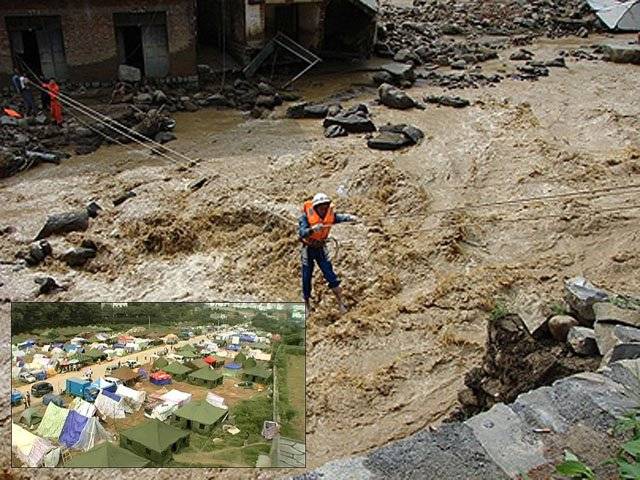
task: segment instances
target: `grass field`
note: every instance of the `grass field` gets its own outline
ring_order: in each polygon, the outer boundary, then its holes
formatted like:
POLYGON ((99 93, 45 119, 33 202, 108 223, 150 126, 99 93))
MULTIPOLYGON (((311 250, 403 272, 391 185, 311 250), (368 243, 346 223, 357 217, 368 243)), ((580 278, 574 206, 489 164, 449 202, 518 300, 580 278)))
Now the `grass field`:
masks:
POLYGON ((289 403, 297 413, 292 420, 283 424, 281 431, 282 435, 304 442, 305 440, 305 355, 294 355, 286 354, 286 381, 289 403))

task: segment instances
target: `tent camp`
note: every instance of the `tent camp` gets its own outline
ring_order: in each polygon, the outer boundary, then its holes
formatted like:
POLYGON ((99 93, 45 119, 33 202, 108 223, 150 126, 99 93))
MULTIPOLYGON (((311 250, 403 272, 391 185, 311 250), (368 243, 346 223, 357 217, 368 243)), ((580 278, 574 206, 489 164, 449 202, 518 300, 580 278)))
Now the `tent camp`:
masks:
POLYGON ((192 396, 191 394, 177 390, 173 389, 160 397, 161 400, 168 403, 176 404, 181 406, 187 403, 191 400, 192 396))
POLYGON ((42 408, 38 407, 31 407, 24 410, 20 417, 19 422, 28 427, 33 428, 40 424, 44 414, 42 408))
POLYGON ((197 385, 204 386, 208 388, 214 388, 217 386, 222 384, 223 380, 223 375, 217 371, 215 371, 209 367, 205 367, 198 370, 189 374, 188 377, 189 382, 197 385))
POLYGON ((113 377, 119 379, 126 385, 130 386, 136 382, 138 378, 138 374, 131 369, 127 367, 122 367, 113 371, 111 375, 113 377))
POLYGON ((67 417, 69 413, 69 410, 59 407, 52 402, 51 401, 48 405, 44 415, 36 432, 40 436, 47 438, 58 439, 62 431, 67 417))
POLYGON ((188 373, 192 371, 191 369, 181 364, 177 363, 172 363, 164 367, 164 371, 172 375, 175 380, 181 381, 185 380, 188 373))
POLYGON ((72 410, 67 418, 59 440, 61 444, 73 449, 86 451, 92 448, 98 443, 113 440, 112 436, 100 423, 98 418, 94 417, 87 418, 72 410))
POLYGON ((152 419, 129 429, 120 432, 120 446, 125 448, 158 464, 162 464, 171 459, 173 453, 177 452, 189 444, 189 432, 167 424, 158 420, 152 419))
POLYGON ((124 408, 127 413, 132 413, 139 410, 143 403, 146 397, 146 392, 132 389, 124 385, 119 385, 115 393, 120 396, 124 399, 124 408))
POLYGON ((162 357, 158 357, 153 363, 153 368, 157 369, 161 369, 167 366, 169 363, 166 358, 162 357))
POLYGON ((160 370, 150 375, 150 382, 156 385, 165 385, 169 384, 173 381, 172 380, 171 376, 162 370, 160 370))
POLYGON ((67 416, 66 420, 59 438, 60 443, 68 448, 70 448, 77 443, 84 428, 89 418, 80 414, 74 410, 71 410, 67 416))
POLYGON ((203 400, 202 401, 192 402, 181 407, 174 412, 174 423, 181 428, 190 429, 199 433, 208 433, 227 416, 228 410, 216 407, 203 400))
POLYGON ((122 397, 116 394, 106 391, 102 391, 96 398, 94 405, 102 417, 113 418, 125 418, 125 410, 124 401, 122 397))
POLYGON ((640 0, 632 0, 624 2, 619 2, 615 0, 587 0, 588 5, 593 9, 600 20, 611 30, 628 31, 640 31, 640 0))
POLYGON ((30 467, 47 466, 56 466, 59 456, 54 459, 55 463, 46 461, 47 457, 51 458, 48 454, 53 451, 55 447, 48 441, 32 433, 13 422, 11 429, 12 444, 12 450, 23 464, 30 467))
POLYGON ((108 468, 146 467, 150 464, 149 460, 134 454, 130 451, 108 442, 104 442, 91 449, 73 458, 65 464, 65 467, 108 468))
POLYGON ((91 387, 95 388, 101 391, 104 391, 115 392, 115 391, 117 387, 115 383, 107 381, 102 378, 100 378, 96 380, 91 384, 91 387))
POLYGON ((250 368, 246 369, 243 373, 243 378, 248 381, 252 381, 258 383, 267 383, 272 375, 271 371, 261 366, 257 366, 250 368))

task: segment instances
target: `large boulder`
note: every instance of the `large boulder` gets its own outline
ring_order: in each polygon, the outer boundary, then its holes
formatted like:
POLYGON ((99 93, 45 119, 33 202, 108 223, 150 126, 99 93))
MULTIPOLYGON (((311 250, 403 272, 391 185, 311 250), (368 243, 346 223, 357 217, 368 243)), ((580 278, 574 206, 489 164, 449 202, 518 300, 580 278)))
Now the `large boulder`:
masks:
POLYGON ((366 145, 370 148, 380 150, 396 150, 407 146, 411 144, 410 140, 405 136, 403 134, 386 131, 387 132, 382 132, 378 135, 369 139, 366 145))
POLYGON ((626 63, 640 65, 640 45, 607 44, 607 45, 602 46, 603 56, 604 59, 615 63, 626 63))
POLYGON ((89 248, 78 247, 80 248, 73 248, 67 251, 63 254, 62 259, 68 265, 73 267, 76 266, 81 266, 96 256, 96 250, 89 248))
POLYGON ((595 330, 584 327, 578 326, 573 326, 569 331, 567 338, 567 342, 575 353, 585 356, 591 356, 599 354, 594 331, 595 330))
POLYGON ((396 87, 390 84, 384 83, 378 89, 379 100, 382 104, 391 108, 403 110, 410 109, 418 106, 416 102, 403 91, 396 87))
POLYGON ((566 315, 557 315, 548 320, 548 328, 550 332, 554 339, 560 342, 566 342, 568 334, 571 328, 579 325, 578 321, 574 318, 570 316, 566 315))
POLYGON ((416 75, 414 66, 409 64, 397 63, 389 63, 381 66, 381 71, 385 72, 391 75, 395 83, 402 81, 413 82, 416 80, 416 75))
POLYGON ((37 235, 35 240, 40 240, 54 234, 61 234, 76 231, 83 231, 87 229, 89 225, 89 218, 95 218, 100 208, 95 202, 91 202, 85 209, 71 212, 50 215, 47 219, 46 223, 37 235))
POLYGON ((595 303, 604 301, 608 299, 608 293, 603 290, 596 287, 583 277, 575 277, 565 281, 565 299, 571 309, 576 315, 581 324, 588 326, 592 325, 595 318, 593 307, 595 303))
POLYGON ((347 110, 339 112, 335 115, 327 116, 323 122, 323 126, 325 129, 332 125, 338 125, 342 127, 349 133, 366 133, 376 131, 376 128, 369 116, 369 111, 365 104, 360 104, 347 110))
POLYGON ((142 76, 140 69, 130 66, 124 64, 119 66, 118 71, 118 77, 120 81, 133 83, 141 81, 142 76))
POLYGON ((442 96, 430 95, 423 98, 426 103, 429 103, 456 108, 463 108, 469 106, 470 104, 469 100, 463 98, 458 96, 442 96))

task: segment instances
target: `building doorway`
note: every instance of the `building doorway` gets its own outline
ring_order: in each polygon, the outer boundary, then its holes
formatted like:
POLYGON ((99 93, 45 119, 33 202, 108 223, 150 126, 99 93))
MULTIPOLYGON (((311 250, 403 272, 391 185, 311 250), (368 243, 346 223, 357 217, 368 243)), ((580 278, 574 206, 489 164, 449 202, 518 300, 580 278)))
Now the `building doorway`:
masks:
POLYGON ((151 12, 147 13, 114 13, 114 19, 119 59, 120 63, 139 68, 142 74, 148 77, 160 78, 166 76, 169 71, 169 53, 167 29, 165 12, 151 12))
POLYGON ((122 37, 122 45, 124 52, 124 59, 123 63, 129 66, 135 67, 141 70, 142 75, 144 75, 144 58, 142 44, 142 29, 138 26, 126 26, 124 27, 120 27, 120 33, 122 37))

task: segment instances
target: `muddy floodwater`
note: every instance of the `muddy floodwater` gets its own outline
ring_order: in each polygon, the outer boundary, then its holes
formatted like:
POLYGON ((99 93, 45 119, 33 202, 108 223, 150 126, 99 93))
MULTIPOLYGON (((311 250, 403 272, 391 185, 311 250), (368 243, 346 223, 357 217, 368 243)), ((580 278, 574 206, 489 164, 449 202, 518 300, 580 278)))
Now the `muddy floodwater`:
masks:
MULTIPOLYGON (((640 77, 637 66, 567 59, 568 69, 553 68, 549 77, 531 83, 507 79, 494 87, 447 92, 418 83, 407 92, 417 100, 428 94, 455 94, 470 99, 471 106, 462 110, 427 105, 425 110, 398 111, 377 105, 375 89, 361 87, 368 77, 363 72, 306 76, 297 86, 303 98, 319 101, 352 88, 343 104, 368 103, 375 123, 411 123, 427 134, 421 145, 397 152, 369 151, 364 135, 324 139, 321 121, 284 119, 285 104, 270 120, 252 120, 235 111, 205 110, 177 115, 176 140, 167 146, 188 157, 168 160, 135 147, 105 147, 88 156, 70 158, 58 166, 43 165, 0 182, 1 226, 14 226, 17 232, 0 237, 0 298, 8 300, 164 301, 300 300, 299 247, 296 237, 296 216, 301 202, 319 190, 333 196, 338 210, 359 215, 364 223, 334 227, 336 266, 352 310, 340 319, 335 302, 319 277, 315 282, 314 310, 308 322, 307 465, 311 468, 330 460, 363 452, 442 421, 453 411, 465 371, 477 364, 483 352, 486 320, 497 299, 509 300, 521 292, 536 293, 552 303, 561 297, 564 278, 582 274, 601 287, 623 293, 640 292, 640 189, 630 187, 640 184, 640 77), (93 199, 105 209, 86 232, 50 238, 54 251, 59 253, 87 238, 98 243, 98 256, 85 267, 75 270, 54 258, 37 267, 16 269, 14 255, 27 247, 49 214, 80 208, 93 199), (51 295, 36 297, 35 277, 51 275, 68 289, 51 295), (111 200, 128 189, 138 195, 115 208, 111 200), (206 176, 208 182, 193 193, 187 185, 206 176), (570 197, 572 191, 600 192, 570 197)), ((539 60, 551 60, 559 51, 610 39, 593 37, 586 40, 548 40, 529 46, 539 60)), ((481 72, 514 71, 508 50, 500 53, 500 60, 483 65, 481 72)), ((216 478, 257 478, 253 470, 229 471, 216 478)), ((9 304, 2 304, 3 325, 9 325, 9 304)), ((284 473, 270 470, 260 478, 276 478, 284 473)), ((9 342, 9 329, 3 329, 2 342, 9 342)), ((3 350, 2 365, 8 365, 8 353, 3 350)))

